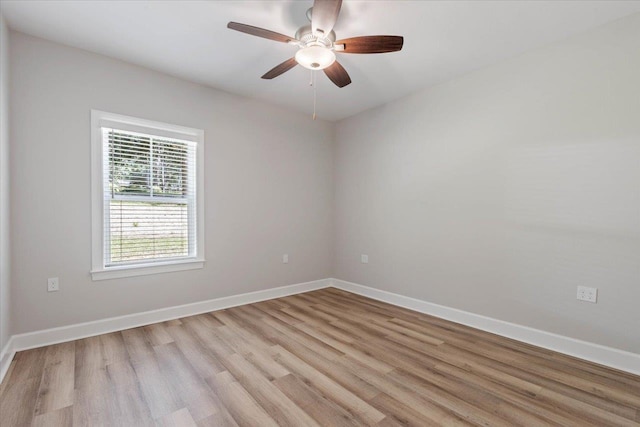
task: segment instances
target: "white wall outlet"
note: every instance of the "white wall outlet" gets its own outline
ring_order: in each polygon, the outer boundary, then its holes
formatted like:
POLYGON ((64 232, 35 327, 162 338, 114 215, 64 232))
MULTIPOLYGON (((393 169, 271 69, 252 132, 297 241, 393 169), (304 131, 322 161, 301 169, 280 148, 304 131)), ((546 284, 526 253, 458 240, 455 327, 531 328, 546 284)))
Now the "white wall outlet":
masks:
POLYGON ((367 264, 369 261, 368 255, 362 254, 361 257, 361 263, 367 264))
POLYGON ((47 287, 48 292, 54 292, 59 291, 59 280, 56 276, 55 278, 48 278, 47 287))
POLYGON ((283 254, 282 259, 282 263, 284 263, 285 264, 289 262, 289 255, 287 254, 283 254))
POLYGON ((597 288, 594 288, 582 286, 578 286, 577 289, 577 299, 580 300, 595 303, 597 302, 597 288))

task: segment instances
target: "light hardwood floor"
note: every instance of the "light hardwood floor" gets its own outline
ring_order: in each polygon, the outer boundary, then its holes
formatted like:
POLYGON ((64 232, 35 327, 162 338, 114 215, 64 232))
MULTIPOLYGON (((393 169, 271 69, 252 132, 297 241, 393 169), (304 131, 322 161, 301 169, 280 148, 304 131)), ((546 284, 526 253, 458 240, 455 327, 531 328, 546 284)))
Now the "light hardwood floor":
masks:
POLYGON ((28 425, 45 426, 146 426, 239 426, 464 425, 512 426, 517 425, 640 426, 640 381, 639 377, 331 288, 17 353, 0 390, 0 423, 3 427, 28 425))

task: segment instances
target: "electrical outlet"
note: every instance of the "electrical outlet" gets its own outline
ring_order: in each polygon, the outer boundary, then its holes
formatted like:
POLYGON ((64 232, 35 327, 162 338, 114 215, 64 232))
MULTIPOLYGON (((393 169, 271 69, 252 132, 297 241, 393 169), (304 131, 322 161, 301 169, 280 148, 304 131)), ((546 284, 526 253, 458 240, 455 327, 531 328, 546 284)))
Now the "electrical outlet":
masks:
POLYGON ((580 300, 595 303, 597 302, 597 288, 586 287, 582 286, 578 286, 577 289, 577 299, 580 300))
POLYGON ((289 262, 289 255, 287 254, 283 254, 282 259, 282 263, 284 263, 285 264, 289 262))
POLYGON ((54 292, 59 291, 59 280, 56 276, 55 278, 48 278, 47 287, 48 292, 54 292))
POLYGON ((361 263, 367 264, 369 262, 368 255, 362 254, 361 257, 361 263))

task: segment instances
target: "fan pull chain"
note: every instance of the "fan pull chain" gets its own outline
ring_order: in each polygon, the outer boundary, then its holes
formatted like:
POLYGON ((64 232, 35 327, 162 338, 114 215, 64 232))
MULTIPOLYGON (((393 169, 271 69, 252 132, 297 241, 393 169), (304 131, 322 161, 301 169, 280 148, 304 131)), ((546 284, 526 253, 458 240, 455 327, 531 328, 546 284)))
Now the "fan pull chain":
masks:
POLYGON ((315 122, 316 118, 316 106, 317 92, 316 75, 314 72, 313 77, 313 119, 315 122))
POLYGON ((316 121, 316 98, 317 100, 316 91, 316 76, 313 70, 311 70, 310 73, 310 81, 309 85, 313 87, 313 112, 312 119, 316 121))

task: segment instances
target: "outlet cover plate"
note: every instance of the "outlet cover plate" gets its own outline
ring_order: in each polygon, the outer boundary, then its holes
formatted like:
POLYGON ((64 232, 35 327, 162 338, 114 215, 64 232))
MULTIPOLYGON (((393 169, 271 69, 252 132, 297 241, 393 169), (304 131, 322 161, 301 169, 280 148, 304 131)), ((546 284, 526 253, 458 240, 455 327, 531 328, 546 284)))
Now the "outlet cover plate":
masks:
POLYGON ((47 288, 48 292, 54 292, 59 291, 59 279, 56 277, 52 278, 48 278, 47 284, 47 288))
POLYGON ((597 288, 594 288, 582 286, 577 286, 577 299, 580 300, 595 303, 597 302, 597 288))

